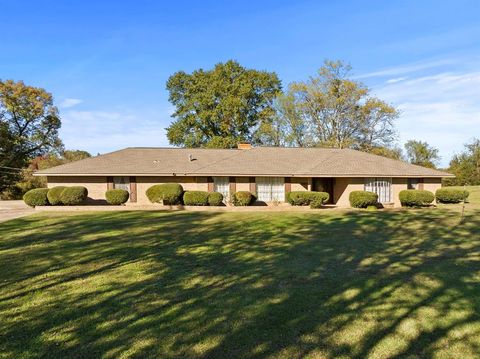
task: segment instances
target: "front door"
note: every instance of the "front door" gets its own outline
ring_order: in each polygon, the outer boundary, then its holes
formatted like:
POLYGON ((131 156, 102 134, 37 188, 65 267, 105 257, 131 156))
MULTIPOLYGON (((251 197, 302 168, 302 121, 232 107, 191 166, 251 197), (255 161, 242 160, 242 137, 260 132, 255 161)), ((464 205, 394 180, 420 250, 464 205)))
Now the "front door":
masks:
POLYGON ((329 199, 327 202, 328 204, 332 204, 334 203, 333 198, 334 193, 333 189, 334 185, 334 178, 313 178, 312 185, 312 190, 314 191, 325 192, 329 194, 329 199))

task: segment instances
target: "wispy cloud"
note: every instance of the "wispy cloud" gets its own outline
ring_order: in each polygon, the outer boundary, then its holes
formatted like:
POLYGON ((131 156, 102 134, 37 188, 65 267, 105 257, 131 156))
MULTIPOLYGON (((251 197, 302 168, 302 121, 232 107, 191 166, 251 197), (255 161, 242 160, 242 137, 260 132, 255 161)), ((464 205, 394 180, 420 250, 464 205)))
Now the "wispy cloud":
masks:
POLYGON ((60 108, 70 108, 75 106, 83 102, 83 100, 75 98, 67 98, 63 100, 59 105, 60 108))
POLYGON ((431 75, 426 75, 400 81, 387 81, 373 89, 375 94, 385 100, 398 106, 401 111, 401 116, 398 122, 398 127, 400 134, 400 139, 402 143, 410 139, 417 139, 426 141, 439 149, 442 157, 442 165, 447 166, 452 155, 460 151, 465 143, 475 136, 480 136, 480 91, 480 71, 466 71, 454 72, 441 72, 431 75))
POLYGON ((393 78, 386 81, 387 84, 397 83, 398 82, 406 80, 409 77, 400 77, 396 78, 393 78))
POLYGON ((440 59, 428 60, 420 62, 413 63, 392 67, 386 68, 371 72, 354 76, 358 79, 363 79, 377 77, 396 76, 408 74, 428 69, 432 69, 455 63, 458 59, 450 58, 446 58, 444 59, 440 59))
POLYGON ((153 113, 145 113, 141 114, 127 111, 103 111, 99 110, 87 111, 79 111, 71 110, 64 113, 62 117, 62 126, 60 134, 67 148, 87 150, 93 154, 109 152, 122 148, 133 146, 168 146, 165 127, 168 125, 171 108, 153 113))

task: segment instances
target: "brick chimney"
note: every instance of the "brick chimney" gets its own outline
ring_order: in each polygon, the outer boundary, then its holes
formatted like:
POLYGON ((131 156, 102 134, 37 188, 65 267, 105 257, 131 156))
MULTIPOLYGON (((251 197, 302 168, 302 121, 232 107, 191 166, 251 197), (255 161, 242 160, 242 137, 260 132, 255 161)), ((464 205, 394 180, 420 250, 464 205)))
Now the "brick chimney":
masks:
POLYGON ((249 143, 238 143, 238 145, 237 145, 239 150, 248 150, 252 149, 252 145, 249 143))

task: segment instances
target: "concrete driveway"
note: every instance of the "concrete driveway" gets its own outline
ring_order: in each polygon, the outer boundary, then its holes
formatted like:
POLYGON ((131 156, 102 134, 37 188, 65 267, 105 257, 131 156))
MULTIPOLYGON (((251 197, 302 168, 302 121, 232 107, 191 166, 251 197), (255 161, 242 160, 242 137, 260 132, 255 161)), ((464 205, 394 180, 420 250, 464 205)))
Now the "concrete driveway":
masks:
POLYGON ((0 222, 2 222, 13 219, 29 215, 36 211, 32 208, 27 206, 23 201, 19 200, 12 200, 6 201, 0 200, 0 222))

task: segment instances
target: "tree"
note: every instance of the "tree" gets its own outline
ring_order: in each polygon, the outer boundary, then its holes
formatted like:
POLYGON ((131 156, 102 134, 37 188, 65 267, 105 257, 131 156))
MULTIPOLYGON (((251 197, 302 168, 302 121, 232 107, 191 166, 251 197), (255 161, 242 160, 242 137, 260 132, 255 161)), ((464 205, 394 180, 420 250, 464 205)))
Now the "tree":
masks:
POLYGON ((431 146, 426 142, 418 141, 414 140, 410 140, 405 143, 406 155, 410 163, 426 167, 432 168, 436 168, 437 165, 440 158, 438 149, 431 146))
POLYGON ((41 170, 71 162, 91 157, 89 152, 78 150, 66 150, 60 155, 54 153, 36 157, 30 161, 28 167, 19 172, 20 176, 20 180, 0 194, 2 199, 19 199, 30 189, 46 187, 47 185, 46 177, 33 176, 33 173, 37 170, 41 170))
POLYGON ((397 147, 373 147, 367 152, 377 155, 397 160, 403 160, 404 158, 402 149, 397 147))
POLYGON ((471 143, 466 143, 464 152, 454 156, 450 162, 449 168, 449 172, 453 173, 456 177, 452 179, 449 179, 445 182, 450 185, 480 185, 480 139, 473 139, 471 143))
POLYGON ((305 122, 300 111, 295 105, 295 100, 292 94, 280 94, 274 102, 275 114, 270 118, 265 119, 256 133, 256 139, 254 142, 266 145, 281 147, 308 147, 312 141, 309 137, 305 122))
POLYGON ((30 159, 48 151, 55 151, 62 148, 62 144, 58 136, 58 130, 61 124, 57 109, 53 104, 52 95, 43 89, 25 85, 22 81, 5 80, 0 82, 0 193, 11 185, 21 176, 18 168, 24 168, 30 159))
POLYGON ((180 71, 171 76, 167 82, 167 89, 169 93, 169 100, 177 108, 172 116, 175 120, 167 129, 167 136, 171 144, 188 147, 206 147, 231 148, 244 141, 250 142, 254 140, 256 132, 262 123, 274 115, 273 101, 281 91, 281 83, 275 73, 244 68, 238 62, 230 60, 226 62, 215 65, 214 69, 206 71, 202 69, 197 70, 190 74, 180 71))
POLYGON ((396 135, 393 123, 399 114, 397 110, 380 99, 371 96, 368 88, 362 83, 349 79, 351 67, 340 61, 331 61, 327 60, 318 72, 317 77, 310 77, 306 82, 298 82, 290 84, 286 97, 289 100, 281 105, 282 116, 291 120, 295 120, 296 128, 301 130, 301 135, 296 134, 296 138, 302 138, 296 144, 302 146, 321 146, 341 148, 353 148, 365 150, 369 150, 375 147, 388 147, 396 135))

